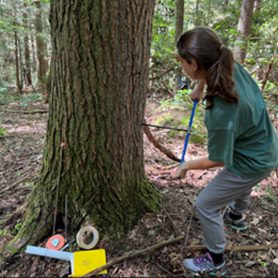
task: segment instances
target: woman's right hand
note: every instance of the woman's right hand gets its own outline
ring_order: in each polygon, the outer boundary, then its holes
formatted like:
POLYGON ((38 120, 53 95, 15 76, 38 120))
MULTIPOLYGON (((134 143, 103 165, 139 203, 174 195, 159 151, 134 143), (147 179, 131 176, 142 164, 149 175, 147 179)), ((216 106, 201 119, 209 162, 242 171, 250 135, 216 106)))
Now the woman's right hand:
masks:
POLYGON ((193 89, 190 95, 190 96, 193 101, 195 100, 199 100, 203 99, 205 86, 205 82, 203 81, 199 81, 198 83, 193 89))

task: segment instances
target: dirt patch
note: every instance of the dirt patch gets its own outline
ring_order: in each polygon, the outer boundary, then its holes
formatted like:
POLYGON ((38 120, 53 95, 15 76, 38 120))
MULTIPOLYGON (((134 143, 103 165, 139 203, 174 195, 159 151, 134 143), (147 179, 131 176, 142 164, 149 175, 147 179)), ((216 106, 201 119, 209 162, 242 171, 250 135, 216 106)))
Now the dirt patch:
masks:
MULTIPOLYGON (((121 240, 114 242, 102 240, 98 246, 106 249, 108 260, 122 255, 128 251, 143 249, 162 241, 175 238, 184 233, 188 235, 181 241, 156 250, 151 253, 115 265, 109 269, 109 276, 120 277, 169 277, 189 276, 189 273, 184 271, 181 265, 183 258, 194 255, 188 246, 202 244, 203 239, 198 221, 194 215, 193 210, 195 200, 199 192, 218 171, 217 169, 202 171, 190 171, 186 180, 181 181, 171 180, 170 171, 176 164, 157 150, 145 139, 145 166, 147 175, 159 189, 163 195, 161 210, 158 214, 147 213, 140 219, 135 227, 121 240)), ((24 114, 7 112, 4 108, 0 113, 2 124, 8 131, 6 137, 0 139, 0 218, 0 247, 6 244, 20 226, 25 201, 40 171, 47 119, 47 114, 24 114), (8 215, 13 216, 7 221, 3 221, 8 215)), ((250 225, 248 231, 243 233, 237 233, 231 230, 226 230, 228 244, 236 246, 271 244, 277 243, 278 221, 278 191, 277 176, 273 172, 272 175, 263 181, 260 186, 254 188, 252 200, 246 218, 250 225)), ((231 277, 278 277, 278 252, 275 248, 263 251, 249 252, 227 252, 227 258, 228 272, 231 277)), ((68 263, 52 259, 32 256, 24 254, 19 254, 9 259, 0 271, 0 277, 41 277, 45 276, 58 277, 67 276, 70 272, 68 263)), ((179 157, 182 151, 183 137, 169 138, 168 131, 152 129, 155 136, 167 147, 179 157)), ((206 154, 205 147, 190 143, 187 154, 188 159, 202 156, 206 154)), ((156 115, 151 111, 156 111, 157 103, 149 102, 147 106, 147 120, 153 121, 156 115)), ((44 104, 36 104, 35 109, 46 109, 44 104)), ((77 250, 73 243, 71 251, 77 250)), ((14 103, 12 109, 18 108, 14 103)))

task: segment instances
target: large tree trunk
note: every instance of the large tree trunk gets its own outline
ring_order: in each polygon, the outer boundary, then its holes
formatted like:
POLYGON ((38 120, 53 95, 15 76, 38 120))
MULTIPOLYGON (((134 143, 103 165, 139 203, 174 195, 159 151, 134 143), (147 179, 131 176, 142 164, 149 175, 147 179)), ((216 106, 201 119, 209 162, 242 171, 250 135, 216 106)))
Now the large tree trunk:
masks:
POLYGON ((175 36, 175 42, 177 42, 178 38, 179 38, 183 31, 184 12, 184 0, 176 0, 176 19, 175 36))
POLYGON ((37 72, 37 80, 38 86, 44 86, 46 82, 48 67, 48 63, 46 59, 46 54, 47 46, 42 34, 43 32, 43 24, 41 10, 41 5, 40 1, 35 1, 36 7, 35 27, 36 31, 36 44, 37 62, 38 60, 37 67, 38 65, 37 72))
POLYGON ((128 231, 145 211, 157 211, 160 201, 160 195, 157 189, 146 179, 143 162, 143 131, 141 125, 144 119, 145 97, 148 81, 148 68, 151 37, 151 27, 154 2, 149 0, 125 1, 96 0, 92 1, 77 1, 57 0, 52 2, 50 15, 53 48, 51 93, 49 103, 49 117, 43 166, 40 182, 35 186, 31 195, 22 227, 12 244, 16 249, 29 242, 34 243, 46 236, 52 228, 55 206, 55 195, 59 183, 58 213, 64 216, 64 200, 67 193, 70 224, 70 231, 75 232, 85 220, 98 227, 102 235, 117 237, 128 231))
POLYGON ((248 36, 250 32, 252 17, 254 6, 254 4, 255 0, 243 0, 242 6, 241 7, 241 11, 237 30, 239 35, 238 35, 236 43, 234 50, 234 56, 236 60, 238 60, 243 63, 245 59, 247 50, 247 42, 248 36))

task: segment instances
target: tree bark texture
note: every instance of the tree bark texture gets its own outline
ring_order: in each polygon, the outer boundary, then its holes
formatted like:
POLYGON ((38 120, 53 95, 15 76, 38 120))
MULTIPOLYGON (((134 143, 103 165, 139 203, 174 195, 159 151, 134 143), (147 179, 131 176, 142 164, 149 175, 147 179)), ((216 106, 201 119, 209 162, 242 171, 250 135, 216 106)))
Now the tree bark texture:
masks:
POLYGON ((146 179, 143 162, 143 129, 141 125, 144 121, 145 95, 147 91, 152 19, 154 6, 154 2, 149 0, 126 1, 94 0, 78 1, 56 0, 51 3, 51 27, 53 51, 51 74, 52 78, 49 105, 49 117, 43 165, 40 181, 33 190, 30 197, 26 217, 15 243, 37 242, 52 229, 56 190, 59 189, 58 214, 64 215, 64 198, 66 193, 68 201, 69 230, 75 232, 83 222, 90 222, 99 229, 101 236, 117 237, 128 231, 145 211, 157 211, 160 203, 160 195, 157 189, 146 179))
POLYGON ((36 7, 36 13, 34 25, 35 25, 36 33, 36 44, 37 64, 37 82, 39 86, 41 86, 45 85, 47 76, 48 67, 48 63, 46 59, 47 46, 45 41, 43 37, 43 24, 41 10, 41 5, 40 1, 35 1, 36 7))
POLYGON ((243 0, 241 8, 241 11, 237 30, 239 35, 238 35, 234 51, 234 56, 236 60, 238 60, 243 63, 245 59, 247 50, 247 42, 251 27, 252 17, 254 6, 254 4, 255 0, 243 0))
POLYGON ((176 43, 178 39, 183 32, 183 28, 184 14, 184 0, 176 0, 176 20, 175 37, 175 43, 176 43))

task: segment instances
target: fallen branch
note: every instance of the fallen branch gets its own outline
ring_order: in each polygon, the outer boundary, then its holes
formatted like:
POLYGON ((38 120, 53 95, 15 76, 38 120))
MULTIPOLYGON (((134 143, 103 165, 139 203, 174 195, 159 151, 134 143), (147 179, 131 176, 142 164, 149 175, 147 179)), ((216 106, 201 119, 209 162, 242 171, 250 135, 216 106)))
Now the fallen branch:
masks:
MULTIPOLYGON (((187 235, 182 235, 178 237, 170 240, 166 240, 141 250, 131 251, 117 258, 110 260, 107 264, 92 271, 83 276, 84 277, 90 277, 97 274, 102 271, 110 267, 127 259, 131 259, 137 256, 139 256, 153 251, 159 248, 161 248, 167 245, 173 244, 184 239, 187 235)), ((231 252, 248 252, 265 250, 272 249, 278 249, 278 244, 271 244, 267 245, 257 245, 235 246, 228 246, 226 247, 226 251, 231 252)), ((195 245, 187 247, 189 250, 196 251, 204 250, 207 248, 203 245, 195 245)))
POLYGON ((0 196, 2 196, 2 194, 8 191, 9 191, 18 185, 27 181, 27 180, 31 181, 35 181, 37 178, 37 176, 36 176, 32 178, 31 179, 30 175, 28 175, 26 176, 12 184, 0 190, 0 196))
POLYGON ((27 114, 34 114, 41 113, 39 114, 48 113, 48 110, 18 110, 4 109, 0 109, 1 111, 11 113, 27 114))
MULTIPOLYGON (((248 252, 265 250, 272 249, 278 249, 278 244, 272 244, 266 245, 253 245, 237 246, 229 245, 226 247, 226 251, 231 252, 248 252)), ((197 245, 193 246, 189 246, 188 249, 196 251, 198 251, 206 249, 207 248, 203 245, 197 245)))
POLYGON ((182 235, 178 237, 170 240, 166 240, 141 250, 137 250, 128 252, 125 254, 117 258, 115 258, 111 260, 105 265, 96 269, 95 270, 90 272, 83 276, 84 277, 90 277, 112 266, 113 265, 123 261, 127 259, 129 259, 148 253, 153 251, 159 248, 161 248, 167 245, 176 243, 177 242, 185 238, 185 235, 182 235))
MULTIPOLYGON (((173 154, 170 150, 160 144, 155 138, 151 132, 149 127, 146 125, 144 125, 143 129, 149 141, 158 149, 162 152, 169 158, 177 162, 180 162, 180 159, 173 154)), ((146 124, 146 120, 144 118, 144 124, 146 124)))

